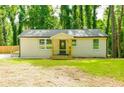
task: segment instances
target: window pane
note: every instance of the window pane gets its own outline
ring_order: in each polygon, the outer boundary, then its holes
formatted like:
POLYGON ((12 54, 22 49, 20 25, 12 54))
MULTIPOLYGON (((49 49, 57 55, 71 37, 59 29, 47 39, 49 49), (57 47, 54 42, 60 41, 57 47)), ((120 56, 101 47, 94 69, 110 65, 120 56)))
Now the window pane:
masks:
POLYGON ((52 45, 50 44, 46 46, 47 49, 51 49, 52 47, 52 45))
POLYGON ((50 39, 47 39, 46 43, 46 47, 47 49, 51 49, 52 47, 52 43, 50 39))
POLYGON ((72 46, 76 46, 76 40, 72 40, 72 46))
POLYGON ((45 49, 45 39, 41 39, 39 40, 40 48, 41 49, 45 49))
POLYGON ((39 43, 41 44, 39 45, 44 45, 45 44, 45 40, 44 39, 40 39, 39 43))
POLYGON ((49 39, 47 39, 47 44, 51 44, 51 40, 49 39))
POLYGON ((45 47, 46 46, 42 45, 41 44, 40 49, 45 49, 45 47))
POLYGON ((99 39, 94 39, 93 42, 93 49, 99 49, 99 39))

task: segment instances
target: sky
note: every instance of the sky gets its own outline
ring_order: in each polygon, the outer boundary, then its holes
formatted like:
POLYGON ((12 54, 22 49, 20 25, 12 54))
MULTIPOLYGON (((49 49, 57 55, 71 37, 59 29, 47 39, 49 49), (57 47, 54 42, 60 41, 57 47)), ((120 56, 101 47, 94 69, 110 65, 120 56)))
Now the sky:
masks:
POLYGON ((100 6, 97 10, 97 19, 103 19, 104 12, 107 6, 104 5, 100 6))
MULTIPOLYGON (((103 19, 103 15, 105 10, 107 6, 106 5, 102 5, 98 8, 97 9, 97 19, 103 19)), ((57 16, 59 16, 59 9, 56 9, 56 12, 54 15, 57 16)), ((57 7, 57 5, 53 5, 54 9, 55 8, 57 7)), ((59 5, 58 8, 59 7, 60 7, 59 5)))

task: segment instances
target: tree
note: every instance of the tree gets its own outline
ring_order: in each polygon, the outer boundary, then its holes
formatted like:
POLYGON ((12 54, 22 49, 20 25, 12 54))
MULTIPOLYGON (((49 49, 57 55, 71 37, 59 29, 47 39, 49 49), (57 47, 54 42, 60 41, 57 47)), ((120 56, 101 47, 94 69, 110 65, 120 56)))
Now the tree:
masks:
POLYGON ((68 5, 61 5, 60 10, 60 22, 63 29, 70 29, 71 27, 71 20, 70 13, 70 9, 68 5))
POLYGON ((84 17, 83 13, 84 11, 83 10, 83 6, 81 4, 79 7, 80 11, 80 15, 81 27, 79 28, 83 29, 84 25, 84 18, 83 15, 84 17))
MULTIPOLYGON (((2 30, 0 29, 0 46, 4 45, 3 44, 3 39, 2 30)), ((1 26, 0 24, 0 28, 2 28, 1 26)))
POLYGON ((116 36, 115 23, 115 17, 114 6, 113 5, 109 6, 111 7, 111 17, 112 31, 112 56, 114 59, 117 55, 116 56, 117 52, 116 49, 117 51, 116 44, 116 36))
POLYGON ((94 5, 93 8, 93 29, 96 29, 97 27, 97 22, 96 24, 97 19, 96 14, 97 16, 96 11, 96 10, 98 6, 96 5, 94 5))
POLYGON ((106 9, 104 14, 105 26, 105 32, 109 37, 107 40, 107 53, 109 56, 112 52, 111 47, 112 47, 111 43, 112 45, 111 41, 112 43, 111 37, 111 33, 110 35, 111 31, 110 33, 111 27, 110 29, 111 25, 110 23, 111 19, 110 21, 111 16, 110 12, 111 14, 111 6, 109 5, 106 9))
POLYGON ((105 24, 104 24, 103 20, 99 19, 96 21, 97 27, 97 29, 101 29, 101 31, 104 31, 105 24))
POLYGON ((17 28, 16 23, 15 20, 16 22, 16 18, 18 11, 17 12, 18 8, 18 7, 14 5, 10 6, 8 6, 8 16, 11 23, 13 34, 13 45, 17 45, 17 28))
POLYGON ((38 6, 36 5, 32 5, 34 6, 30 6, 28 7, 29 21, 28 19, 29 27, 32 29, 53 29, 55 25, 55 21, 52 20, 54 20, 53 11, 52 7, 48 5, 42 5, 38 6))
POLYGON ((26 19, 25 15, 26 17, 25 12, 25 6, 19 5, 19 24, 18 31, 18 35, 21 34, 21 33, 23 29, 23 25, 26 20, 26 19))
POLYGON ((7 16, 6 11, 6 6, 0 6, 0 17, 1 21, 0 19, 1 29, 1 33, 2 31, 1 36, 2 39, 0 39, 4 42, 1 42, 1 45, 7 45, 7 34, 5 22, 6 20, 6 14, 7 16))
POLYGON ((124 17, 122 17, 122 21, 123 19, 122 24, 122 31, 121 35, 122 39, 120 46, 122 50, 121 57, 124 57, 124 17))
POLYGON ((107 24, 106 22, 107 26, 105 32, 107 35, 109 33, 109 29, 110 21, 110 11, 111 7, 109 5, 108 9, 108 13, 107 20, 107 24))
POLYGON ((92 25, 91 27, 92 23, 92 19, 91 21, 92 17, 92 10, 90 5, 85 5, 85 15, 86 25, 88 29, 91 29, 92 25))
POLYGON ((118 50, 118 57, 121 57, 121 46, 120 48, 121 40, 121 36, 120 36, 122 29, 122 19, 124 10, 123 12, 124 8, 124 6, 122 4, 121 9, 120 16, 118 18, 118 29, 117 40, 117 44, 118 48, 117 46, 118 50))
POLYGON ((81 26, 81 21, 79 15, 79 7, 77 5, 73 5, 72 8, 72 28, 75 29, 79 29, 81 26))

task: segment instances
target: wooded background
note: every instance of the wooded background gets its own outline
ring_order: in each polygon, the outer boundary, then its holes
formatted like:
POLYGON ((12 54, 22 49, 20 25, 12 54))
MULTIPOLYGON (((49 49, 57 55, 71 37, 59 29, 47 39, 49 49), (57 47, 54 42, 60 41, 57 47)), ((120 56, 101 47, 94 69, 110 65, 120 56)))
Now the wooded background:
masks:
POLYGON ((0 8, 0 46, 14 45, 18 45, 19 43, 18 35, 23 31, 27 30, 28 29, 101 29, 101 31, 105 32, 109 37, 108 36, 107 48, 108 56, 113 57, 124 57, 124 12, 124 6, 118 5, 114 6, 114 5, 107 6, 104 12, 104 14, 103 19, 97 19, 97 12, 96 12, 99 7, 102 7, 99 5, 73 5, 71 6, 67 5, 63 5, 59 7, 59 16, 57 16, 53 15, 57 12, 55 8, 54 10, 54 7, 49 5, 31 5, 27 6, 23 5, 15 5, 9 6, 1 5, 0 8))

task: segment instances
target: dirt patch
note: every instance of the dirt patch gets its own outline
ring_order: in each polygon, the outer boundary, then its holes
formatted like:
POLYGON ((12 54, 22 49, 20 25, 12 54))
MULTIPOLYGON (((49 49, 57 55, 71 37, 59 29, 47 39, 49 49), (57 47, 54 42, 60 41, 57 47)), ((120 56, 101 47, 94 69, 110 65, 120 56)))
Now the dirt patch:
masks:
POLYGON ((43 87, 47 86, 62 87, 73 87, 90 86, 103 86, 101 87, 108 86, 124 86, 124 83, 119 81, 114 80, 110 78, 97 77, 89 75, 88 74, 83 72, 76 68, 72 67, 57 67, 45 68, 33 66, 30 64, 15 64, 5 63, 1 63, 0 66, 0 86, 2 87, 9 86, 9 87, 13 86, 17 87, 15 86, 33 87, 31 86, 43 87))

